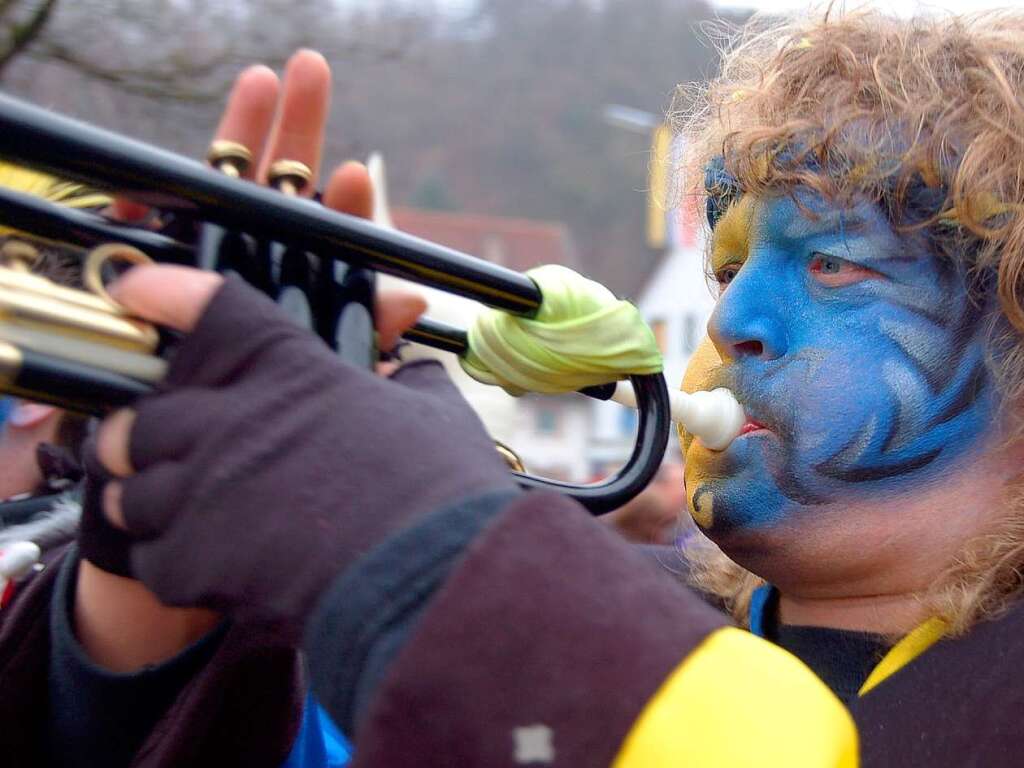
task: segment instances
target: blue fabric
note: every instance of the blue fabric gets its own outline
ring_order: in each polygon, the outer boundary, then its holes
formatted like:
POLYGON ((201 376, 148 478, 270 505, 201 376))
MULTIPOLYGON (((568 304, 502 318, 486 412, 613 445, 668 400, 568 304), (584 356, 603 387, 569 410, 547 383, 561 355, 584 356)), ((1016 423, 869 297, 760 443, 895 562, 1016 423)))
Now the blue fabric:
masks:
POLYGON ((348 764, 351 754, 351 746, 310 692, 304 702, 302 722, 292 750, 281 768, 339 768, 348 764))
POLYGON ((759 637, 765 638, 765 629, 764 625, 765 615, 765 609, 774 592, 774 587, 766 584, 755 589, 751 598, 749 613, 749 626, 751 633, 759 637))
POLYGON ((3 426, 7 420, 14 405, 14 398, 7 396, 0 396, 0 431, 2 431, 3 426))

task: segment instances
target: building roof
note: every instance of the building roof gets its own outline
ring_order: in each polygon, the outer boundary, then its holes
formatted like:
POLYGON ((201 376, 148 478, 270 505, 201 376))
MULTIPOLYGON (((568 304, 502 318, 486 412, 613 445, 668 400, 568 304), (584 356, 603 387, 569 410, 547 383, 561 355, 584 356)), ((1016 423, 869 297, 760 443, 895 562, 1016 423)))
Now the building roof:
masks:
POLYGON ((567 226, 562 223, 527 219, 395 207, 391 209, 391 216, 397 229, 518 271, 522 271, 545 264, 559 264, 578 269, 578 261, 567 226))

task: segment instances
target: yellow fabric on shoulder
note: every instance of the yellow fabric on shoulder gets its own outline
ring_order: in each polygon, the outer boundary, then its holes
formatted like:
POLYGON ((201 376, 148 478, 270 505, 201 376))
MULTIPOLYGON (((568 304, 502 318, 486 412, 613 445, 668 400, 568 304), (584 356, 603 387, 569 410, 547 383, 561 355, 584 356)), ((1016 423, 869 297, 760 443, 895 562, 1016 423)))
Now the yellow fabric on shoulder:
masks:
POLYGON ((858 692, 858 696, 863 696, 893 674, 922 654, 945 635, 947 628, 946 622, 938 617, 933 617, 918 626, 894 645, 873 670, 858 692))
POLYGON ((819 678, 790 653, 741 629, 728 627, 714 632, 671 673, 643 710, 615 759, 614 768, 655 768, 756 766, 761 768, 853 768, 858 765, 858 736, 850 713, 819 678))

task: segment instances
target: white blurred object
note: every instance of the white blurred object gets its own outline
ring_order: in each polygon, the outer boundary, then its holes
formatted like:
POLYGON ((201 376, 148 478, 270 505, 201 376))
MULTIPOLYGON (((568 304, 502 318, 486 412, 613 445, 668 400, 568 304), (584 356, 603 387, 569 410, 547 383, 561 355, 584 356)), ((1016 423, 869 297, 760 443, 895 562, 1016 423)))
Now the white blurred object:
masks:
POLYGON ((390 213, 387 196, 386 176, 383 159, 381 152, 372 152, 369 157, 366 164, 373 186, 373 222, 382 227, 390 229, 395 229, 390 213))
POLYGON ((0 598, 6 599, 7 588, 10 583, 21 579, 29 574, 36 566, 41 556, 41 549, 36 543, 29 541, 15 541, 4 545, 0 553, 0 598))
POLYGON ((4 546, 0 553, 0 580, 14 580, 22 578, 29 573, 41 557, 41 548, 32 541, 17 541, 4 546))

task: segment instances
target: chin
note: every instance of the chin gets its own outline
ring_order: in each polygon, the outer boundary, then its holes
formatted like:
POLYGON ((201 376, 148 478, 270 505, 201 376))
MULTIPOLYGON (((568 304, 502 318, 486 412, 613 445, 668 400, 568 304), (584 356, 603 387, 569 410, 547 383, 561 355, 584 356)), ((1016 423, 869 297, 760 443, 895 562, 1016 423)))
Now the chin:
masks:
POLYGON ((772 478, 767 459, 773 452, 764 449, 771 436, 756 433, 736 439, 725 451, 711 451, 695 440, 686 452, 685 480, 689 510, 699 527, 711 538, 717 540, 734 532, 771 528, 782 522, 793 502, 782 495, 772 478))

